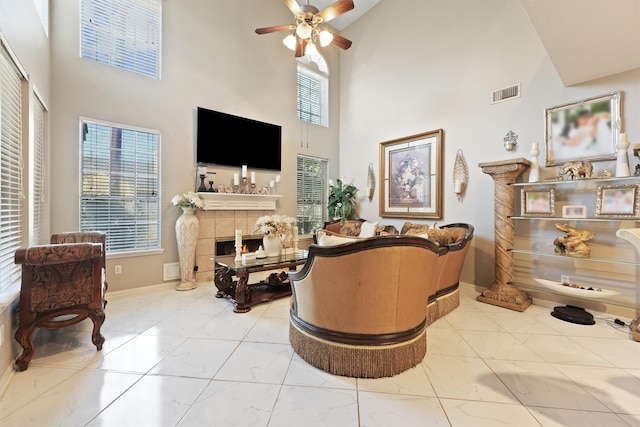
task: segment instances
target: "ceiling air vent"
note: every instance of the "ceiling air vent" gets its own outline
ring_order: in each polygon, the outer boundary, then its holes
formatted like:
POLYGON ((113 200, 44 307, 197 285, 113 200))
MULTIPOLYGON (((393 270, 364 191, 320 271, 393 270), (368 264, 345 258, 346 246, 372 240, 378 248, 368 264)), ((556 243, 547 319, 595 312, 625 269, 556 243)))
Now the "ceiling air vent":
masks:
POLYGON ((491 104, 502 102, 507 100, 520 97, 520 83, 504 88, 496 90, 492 92, 492 97, 491 104))

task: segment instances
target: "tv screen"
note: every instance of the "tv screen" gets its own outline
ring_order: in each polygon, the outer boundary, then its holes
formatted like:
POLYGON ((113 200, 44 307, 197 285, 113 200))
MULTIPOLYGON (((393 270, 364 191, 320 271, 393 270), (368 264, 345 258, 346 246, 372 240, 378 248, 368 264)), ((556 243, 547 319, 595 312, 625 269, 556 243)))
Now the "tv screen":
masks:
POLYGON ((247 164, 248 168, 274 170, 281 170, 281 126, 262 122, 229 114, 198 107, 197 112, 197 125, 196 158, 198 164, 206 164, 230 166, 239 166, 247 164))

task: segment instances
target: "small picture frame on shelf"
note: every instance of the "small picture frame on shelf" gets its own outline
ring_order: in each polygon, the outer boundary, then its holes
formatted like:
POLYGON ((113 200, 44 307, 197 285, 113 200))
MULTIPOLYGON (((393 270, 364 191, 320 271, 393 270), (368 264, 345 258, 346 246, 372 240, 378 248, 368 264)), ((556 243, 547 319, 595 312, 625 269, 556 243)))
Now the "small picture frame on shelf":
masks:
POLYGON ((638 217, 639 203, 639 189, 640 185, 632 184, 630 185, 607 185, 599 186, 597 190, 597 196, 596 217, 629 217, 633 218, 638 217))
POLYGON ((583 205, 566 205, 562 207, 562 218, 587 218, 587 206, 583 205))
POLYGON ((553 189, 538 190, 531 190, 521 189, 521 208, 523 216, 550 216, 554 215, 554 206, 555 202, 554 191, 553 189))

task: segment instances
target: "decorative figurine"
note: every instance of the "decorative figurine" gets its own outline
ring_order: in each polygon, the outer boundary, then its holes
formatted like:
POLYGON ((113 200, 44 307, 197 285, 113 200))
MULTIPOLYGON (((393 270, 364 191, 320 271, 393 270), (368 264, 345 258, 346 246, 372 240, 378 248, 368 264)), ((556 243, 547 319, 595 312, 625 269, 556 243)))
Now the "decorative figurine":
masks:
POLYGON ((560 169, 558 173, 559 180, 563 175, 567 174, 567 179, 570 180, 586 178, 591 178, 593 169, 591 162, 587 161, 578 161, 574 162, 568 162, 563 165, 560 169))
POLYGON ((587 245, 586 241, 591 240, 595 235, 594 231, 578 229, 571 227, 567 224, 555 224, 556 228, 566 233, 566 236, 559 237, 554 240, 555 250, 556 253, 563 255, 586 258, 590 257, 591 253, 590 247, 587 245))

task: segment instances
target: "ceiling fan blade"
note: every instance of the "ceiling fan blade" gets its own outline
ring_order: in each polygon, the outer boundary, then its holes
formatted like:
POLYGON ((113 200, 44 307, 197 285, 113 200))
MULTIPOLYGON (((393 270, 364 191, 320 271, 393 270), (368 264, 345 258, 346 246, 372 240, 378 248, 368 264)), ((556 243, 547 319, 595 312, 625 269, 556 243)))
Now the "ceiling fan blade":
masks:
POLYGON ((323 22, 326 22, 339 16, 355 8, 352 0, 338 0, 338 1, 329 6, 318 13, 314 16, 318 16, 322 18, 323 22))
POLYGON ((296 36, 296 44, 295 57, 300 57, 304 56, 307 44, 307 40, 303 39, 300 39, 300 38, 296 36))
POLYGON ((293 30, 297 27, 294 25, 282 25, 280 26, 276 26, 261 28, 256 29, 255 32, 258 34, 265 34, 282 31, 293 30))
POLYGON ((333 39, 331 43, 332 44, 344 50, 348 49, 352 46, 352 41, 349 40, 344 37, 337 34, 333 34, 333 39))
POLYGON ((296 0, 284 0, 285 5, 286 5, 293 14, 296 15, 303 13, 302 9, 299 5, 296 0))

